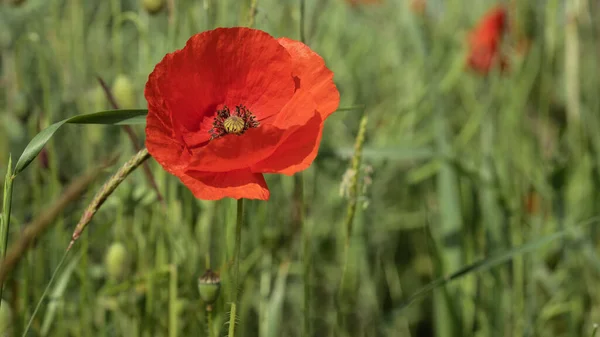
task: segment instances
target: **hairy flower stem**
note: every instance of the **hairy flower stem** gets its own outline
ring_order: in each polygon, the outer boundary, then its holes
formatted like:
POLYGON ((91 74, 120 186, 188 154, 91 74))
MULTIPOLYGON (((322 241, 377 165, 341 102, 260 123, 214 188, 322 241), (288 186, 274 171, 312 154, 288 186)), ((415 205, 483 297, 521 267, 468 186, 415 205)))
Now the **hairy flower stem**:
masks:
POLYGON ((236 307, 238 298, 239 276, 239 270, 241 239, 241 233, 243 222, 244 203, 244 199, 242 198, 237 201, 237 213, 235 235, 235 239, 233 269, 233 281, 231 297, 231 305, 228 336, 233 337, 235 336, 236 314, 236 307))
POLYGON ((213 326, 213 317, 212 310, 208 311, 207 312, 207 323, 208 337, 214 337, 212 326, 213 326))
MULTIPOLYGON (((208 337, 214 337, 213 324, 213 313, 212 304, 206 306, 206 310, 207 328, 208 337)), ((210 270, 211 268, 211 254, 210 243, 205 257, 205 266, 206 270, 210 270)), ((211 223, 209 220, 209 226, 211 226, 212 221, 211 223)), ((210 229, 209 228, 209 233, 212 233, 210 229)))

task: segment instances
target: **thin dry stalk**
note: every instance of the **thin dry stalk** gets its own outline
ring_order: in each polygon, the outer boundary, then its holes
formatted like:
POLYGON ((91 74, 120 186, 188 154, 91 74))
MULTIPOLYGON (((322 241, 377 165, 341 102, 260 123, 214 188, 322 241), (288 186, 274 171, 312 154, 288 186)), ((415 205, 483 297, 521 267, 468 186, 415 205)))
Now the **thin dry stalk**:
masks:
POLYGON ((70 183, 58 200, 51 205, 28 225, 26 226, 17 242, 11 246, 0 266, 0 285, 4 282, 9 273, 17 266, 27 249, 30 247, 34 240, 44 233, 53 222, 70 203, 78 199, 101 173, 102 171, 116 162, 117 157, 115 156, 101 165, 78 177, 70 183))
POLYGON ((258 0, 251 0, 250 7, 248 14, 248 27, 253 27, 255 20, 255 19, 257 12, 257 4, 258 0))
POLYGON ((84 213, 77 225, 73 234, 72 239, 67 249, 70 250, 74 243, 79 238, 83 231, 90 222, 95 214, 105 201, 128 175, 132 172, 150 156, 146 148, 144 148, 135 155, 129 160, 102 186, 100 190, 95 196, 84 212, 84 213))

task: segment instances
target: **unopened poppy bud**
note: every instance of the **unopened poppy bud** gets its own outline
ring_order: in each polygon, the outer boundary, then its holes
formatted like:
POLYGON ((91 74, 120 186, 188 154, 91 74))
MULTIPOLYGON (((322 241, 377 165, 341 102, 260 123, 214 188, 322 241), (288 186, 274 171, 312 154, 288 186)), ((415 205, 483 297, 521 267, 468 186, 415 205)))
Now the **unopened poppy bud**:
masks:
POLYGON ((165 0, 142 0, 142 4, 145 10, 150 14, 155 14, 157 13, 163 8, 165 0))
POLYGON ((28 102, 26 97, 23 93, 19 92, 12 97, 13 103, 12 110, 15 116, 22 118, 26 116, 28 112, 28 102))
MULTIPOLYGON (((22 0, 10 0, 8 1, 11 5, 15 6, 19 6, 21 5, 26 1, 22 0)), ((1 337, 1 334, 0 336, 1 337)))
POLYGON ((134 108, 136 105, 136 103, 133 85, 130 79, 126 75, 120 74, 114 79, 113 85, 111 89, 114 96, 120 108, 125 109, 134 108))
POLYGON ((270 227, 266 227, 263 231, 263 243, 265 247, 272 250, 276 249, 279 244, 281 240, 281 236, 282 236, 280 231, 278 228, 270 227))
POLYGON ((221 281, 218 273, 211 271, 213 270, 208 269, 198 280, 198 288, 201 299, 207 304, 207 308, 210 310, 212 305, 217 299, 219 295, 220 289, 220 283, 221 281))
POLYGON ((128 264, 128 256, 127 251, 125 247, 122 243, 118 242, 112 244, 109 248, 105 257, 105 264, 106 272, 108 276, 111 280, 117 280, 121 279, 124 275, 128 264))
POLYGON ((96 111, 102 110, 106 108, 107 99, 104 91, 101 86, 96 86, 87 90, 84 95, 84 102, 91 110, 96 111))
POLYGON ((0 337, 11 337, 14 335, 13 330, 13 313, 9 303, 2 299, 0 307, 0 337))

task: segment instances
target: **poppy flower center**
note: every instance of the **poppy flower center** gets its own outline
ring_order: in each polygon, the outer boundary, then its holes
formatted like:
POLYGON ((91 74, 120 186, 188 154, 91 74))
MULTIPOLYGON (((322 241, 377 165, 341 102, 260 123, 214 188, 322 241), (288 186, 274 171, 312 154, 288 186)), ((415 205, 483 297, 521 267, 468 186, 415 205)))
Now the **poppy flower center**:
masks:
POLYGON ((209 132, 211 136, 211 140, 221 137, 227 134, 233 134, 240 135, 250 128, 255 128, 259 126, 259 122, 255 120, 255 116, 243 105, 237 105, 233 114, 226 105, 222 109, 217 111, 216 117, 214 118, 213 127, 209 132))

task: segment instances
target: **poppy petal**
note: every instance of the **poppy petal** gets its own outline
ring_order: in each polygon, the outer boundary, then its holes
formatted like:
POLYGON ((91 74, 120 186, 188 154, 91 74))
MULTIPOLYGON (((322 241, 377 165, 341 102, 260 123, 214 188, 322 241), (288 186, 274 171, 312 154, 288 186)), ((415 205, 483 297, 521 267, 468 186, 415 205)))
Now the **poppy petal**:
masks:
POLYGON ((322 135, 323 121, 320 114, 315 112, 313 117, 304 125, 293 132, 285 140, 269 157, 257 163, 251 167, 252 172, 276 173, 292 175, 309 167, 317 156, 318 151, 322 135))
POLYGON ((158 162, 169 172, 174 173, 184 167, 182 157, 184 150, 184 145, 176 140, 169 111, 162 97, 159 92, 156 84, 160 82, 160 78, 162 75, 162 71, 155 71, 150 75, 150 79, 145 89, 145 94, 148 99, 148 113, 146 121, 146 137, 145 144, 149 151, 155 159, 158 162))
POLYGON ((256 128, 248 129, 243 135, 228 135, 212 140, 208 144, 193 151, 195 157, 186 169, 210 172, 223 172, 251 167, 258 162, 272 155, 297 129, 306 124, 315 116, 316 106, 311 93, 307 90, 299 90, 278 114, 272 118, 276 119, 272 122, 265 121, 256 128))
POLYGON ((322 57, 313 51, 304 43, 286 38, 279 38, 278 41, 288 51, 292 58, 294 70, 294 75, 298 79, 296 84, 301 88, 308 88, 312 94, 317 105, 317 110, 321 113, 323 121, 338 108, 340 97, 339 92, 333 80, 333 72, 326 67, 325 62, 322 57))
POLYGON ((174 173, 185 168, 185 161, 181 159, 185 151, 183 145, 177 142, 167 133, 165 128, 160 124, 158 119, 148 115, 146 127, 146 139, 145 144, 149 152, 155 160, 169 172, 174 173))
POLYGON ((165 97, 165 104, 171 113, 174 128, 178 129, 187 146, 191 148, 203 145, 210 137, 208 132, 217 109, 224 105, 232 108, 239 104, 244 105, 255 114, 258 120, 277 114, 294 94, 295 86, 292 76, 292 61, 288 52, 270 35, 262 31, 248 28, 237 27, 235 28, 220 28, 194 35, 188 41, 184 48, 168 55, 155 67, 154 72, 163 73, 158 84, 150 83, 157 77, 150 75, 148 86, 157 85, 160 96, 165 97))
POLYGON ((262 174, 258 173, 253 173, 248 170, 238 170, 224 173, 189 171, 179 176, 180 180, 190 189, 196 198, 204 200, 217 200, 228 197, 238 199, 242 198, 251 199, 268 200, 270 195, 266 182, 262 174))
POLYGON ((265 121, 265 124, 269 124, 282 129, 286 129, 292 127, 304 125, 309 120, 313 117, 314 113, 317 109, 317 106, 312 93, 306 89, 298 89, 292 98, 277 115, 265 121))
POLYGON ((194 158, 186 169, 191 170, 210 172, 224 172, 241 169, 248 168, 253 164, 271 155, 286 134, 287 130, 278 128, 270 125, 261 125, 261 126, 247 130, 243 135, 228 135, 212 140, 205 146, 194 151, 194 158))

